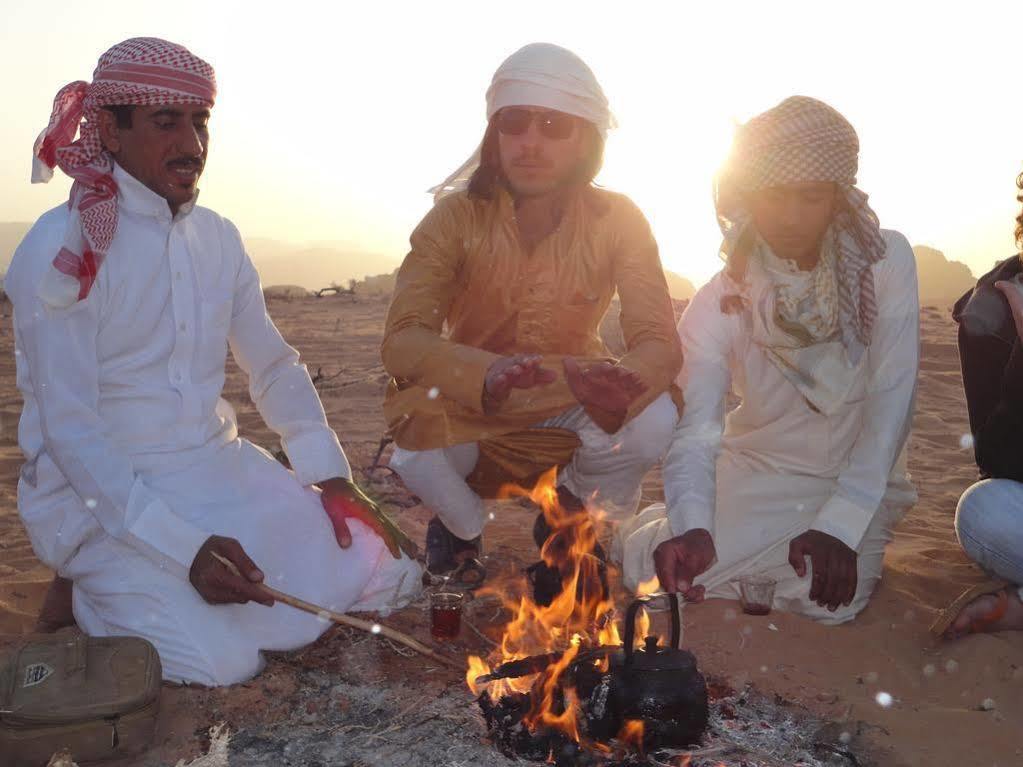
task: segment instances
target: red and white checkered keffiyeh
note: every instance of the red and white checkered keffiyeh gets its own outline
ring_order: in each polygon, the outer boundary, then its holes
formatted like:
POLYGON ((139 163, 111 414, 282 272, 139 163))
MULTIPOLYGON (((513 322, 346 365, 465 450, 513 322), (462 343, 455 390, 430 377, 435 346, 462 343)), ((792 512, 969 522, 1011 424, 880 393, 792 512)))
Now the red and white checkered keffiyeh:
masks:
POLYGON ((133 38, 117 44, 100 57, 91 82, 77 81, 64 86, 56 95, 49 124, 36 140, 33 151, 33 182, 48 182, 56 166, 74 179, 68 203, 72 213, 63 245, 53 261, 54 267, 43 282, 39 295, 50 305, 66 308, 88 295, 117 228, 117 186, 112 175, 114 158, 102 146, 98 126, 98 110, 104 106, 121 105, 153 106, 171 104, 190 104, 213 105, 216 91, 214 71, 211 66, 179 45, 156 38, 133 38))
POLYGON ((716 211, 724 237, 722 252, 728 263, 725 274, 740 284, 744 277, 749 248, 738 246, 752 220, 743 200, 747 194, 770 186, 817 181, 836 183, 846 200, 831 224, 837 250, 837 284, 839 319, 843 344, 852 360, 857 362, 870 341, 878 312, 872 266, 884 258, 886 247, 876 213, 869 207, 867 195, 854 186, 858 167, 859 142, 854 128, 840 113, 826 104, 813 98, 796 96, 753 118, 737 130, 729 158, 718 176, 715 192, 716 211))

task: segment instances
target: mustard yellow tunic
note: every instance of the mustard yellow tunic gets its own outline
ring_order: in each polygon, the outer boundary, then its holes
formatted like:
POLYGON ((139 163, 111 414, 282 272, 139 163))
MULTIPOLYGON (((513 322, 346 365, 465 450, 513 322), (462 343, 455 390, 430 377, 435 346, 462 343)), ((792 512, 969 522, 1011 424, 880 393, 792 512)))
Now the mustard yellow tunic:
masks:
POLYGON ((622 305, 621 322, 627 351, 620 364, 638 373, 650 389, 630 408, 630 419, 670 386, 681 368, 682 357, 672 307, 655 240, 640 210, 625 196, 588 185, 568 200, 559 227, 528 254, 520 242, 512 197, 502 189, 492 201, 473 198, 463 191, 441 199, 411 234, 411 250, 402 264, 387 319, 381 358, 392 379, 384 403, 386 419, 399 447, 418 451, 492 438, 529 427, 577 405, 564 377, 562 359, 568 355, 587 361, 613 359, 599 336, 599 324, 617 290, 622 305), (549 385, 513 392, 495 414, 483 414, 482 399, 486 370, 499 357, 521 353, 538 353, 559 378, 549 385))

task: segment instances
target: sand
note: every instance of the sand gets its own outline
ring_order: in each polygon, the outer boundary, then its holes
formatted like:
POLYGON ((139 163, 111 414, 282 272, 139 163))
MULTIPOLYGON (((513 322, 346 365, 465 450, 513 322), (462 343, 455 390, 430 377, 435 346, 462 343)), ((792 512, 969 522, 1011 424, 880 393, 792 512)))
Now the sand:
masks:
MULTIPOLYGON (((1023 633, 975 636, 951 644, 930 639, 927 627, 939 608, 983 575, 960 552, 951 526, 957 497, 977 476, 971 452, 960 445, 968 429, 955 344, 955 329, 946 307, 923 310, 923 357, 919 396, 911 444, 910 466, 921 500, 901 524, 887 553, 884 579, 867 610, 853 624, 830 629, 783 613, 753 619, 738 613, 735 604, 718 601, 685 608, 685 641, 706 672, 723 677, 736 688, 752 682, 757 690, 800 704, 822 719, 860 735, 871 763, 887 765, 1023 765, 1023 633), (875 702, 881 691, 893 697, 889 708, 875 702), (994 710, 980 710, 987 699, 994 701, 994 710)), ((263 731, 293 715, 294 698, 327 667, 391 686, 422 673, 423 663, 397 655, 386 647, 335 632, 306 653, 273 660, 264 675, 250 684, 219 691, 167 688, 157 746, 141 764, 169 763, 201 753, 207 727, 224 719, 252 745, 263 731)), ((300 350, 312 373, 322 370, 321 390, 327 414, 356 467, 369 467, 384 429, 380 405, 386 377, 377 354, 387 301, 302 298, 272 301, 270 310, 286 338, 300 350)), ((0 324, 0 650, 15 645, 31 630, 51 573, 35 559, 15 511, 16 481, 20 458, 15 436, 20 400, 15 389, 13 346, 8 315, 0 324)), ((534 556, 528 540, 529 512, 504 504, 487 534, 488 553, 511 571, 534 556)), ((404 526, 421 541, 428 516, 386 471, 366 475, 367 484, 390 504, 404 526)), ((248 400, 243 375, 231 364, 225 396, 236 406, 244 436, 271 448, 277 444, 248 400)), ((466 712, 471 711, 469 696, 456 677, 437 671, 426 688, 431 696, 465 696, 466 712)), ((397 625, 427 640, 420 611, 394 617, 397 625)), ((310 715, 345 694, 342 688, 322 699, 309 698, 310 715)), ((659 500, 658 472, 652 472, 644 486, 647 500, 659 500)))

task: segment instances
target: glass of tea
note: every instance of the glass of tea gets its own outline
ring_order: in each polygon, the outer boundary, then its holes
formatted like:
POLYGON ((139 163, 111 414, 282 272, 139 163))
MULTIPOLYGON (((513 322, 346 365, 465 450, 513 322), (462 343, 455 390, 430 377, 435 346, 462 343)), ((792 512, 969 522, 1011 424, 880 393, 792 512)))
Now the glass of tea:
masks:
POLYGON ((448 640, 456 638, 460 632, 461 617, 463 601, 463 594, 451 592, 436 592, 430 594, 431 626, 431 635, 438 640, 448 640))
POLYGON ((751 615, 768 615, 771 611, 776 584, 774 579, 766 576, 754 575, 748 575, 738 579, 740 590, 740 601, 744 613, 751 615))

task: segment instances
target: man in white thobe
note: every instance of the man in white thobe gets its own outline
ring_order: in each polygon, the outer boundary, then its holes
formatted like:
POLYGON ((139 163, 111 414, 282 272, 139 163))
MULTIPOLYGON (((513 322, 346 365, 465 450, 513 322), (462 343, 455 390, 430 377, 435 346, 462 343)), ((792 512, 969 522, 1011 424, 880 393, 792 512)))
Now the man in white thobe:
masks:
POLYGON ((865 195, 854 186, 859 142, 851 125, 833 109, 814 99, 794 97, 745 124, 737 133, 732 154, 718 183, 717 210, 725 236, 726 267, 698 292, 678 324, 685 358, 679 381, 687 403, 663 467, 666 503, 650 507, 621 527, 615 543, 627 586, 634 588, 657 575, 663 588, 693 597, 738 598, 740 576, 763 575, 778 581, 772 606, 834 624, 852 619, 866 604, 882 572, 883 553, 893 527, 916 498, 905 476, 904 450, 913 405, 919 353, 917 280, 913 252, 902 234, 881 229, 865 195), (742 401, 726 414, 730 390, 742 401))
POLYGON ((18 386, 25 400, 18 438, 26 459, 19 483, 19 509, 38 557, 73 584, 73 611, 79 627, 91 636, 139 635, 156 645, 166 679, 218 685, 241 682, 261 670, 261 651, 294 649, 317 639, 328 623, 269 599, 259 589, 260 582, 337 611, 385 609, 405 602, 418 588, 419 567, 372 530, 374 511, 351 481, 351 469, 297 352, 286 344, 267 314, 257 274, 232 223, 195 203, 197 180, 204 166, 214 87, 212 68, 182 47, 150 37, 121 42, 101 57, 92 83, 73 83, 58 93, 51 122, 36 144, 36 180, 47 180, 56 165, 75 179, 70 202, 42 215, 15 253, 6 286, 14 305, 18 386), (266 423, 280 435, 294 472, 239 436, 231 409, 221 396, 228 345, 249 379, 251 396, 266 423), (232 560, 242 575, 233 575, 213 554, 232 560))

